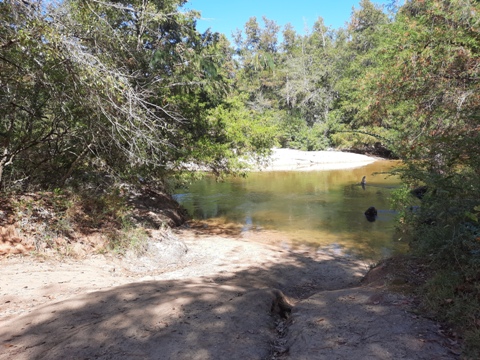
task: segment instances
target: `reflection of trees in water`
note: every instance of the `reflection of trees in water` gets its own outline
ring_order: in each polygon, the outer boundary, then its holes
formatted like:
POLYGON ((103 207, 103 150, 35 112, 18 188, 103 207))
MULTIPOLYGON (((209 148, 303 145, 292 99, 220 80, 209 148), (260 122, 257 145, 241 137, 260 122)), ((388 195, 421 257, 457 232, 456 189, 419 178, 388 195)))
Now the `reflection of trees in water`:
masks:
POLYGON ((362 248, 362 252, 368 252, 367 248, 383 247, 388 248, 392 246, 393 219, 394 215, 388 210, 390 205, 388 199, 390 190, 396 186, 396 179, 385 179, 384 175, 371 176, 373 172, 383 170, 371 165, 358 169, 327 171, 304 173, 298 172, 256 173, 249 175, 246 179, 238 178, 219 183, 209 179, 193 186, 190 193, 179 200, 196 219, 222 218, 222 221, 244 224, 244 231, 261 228, 282 231, 296 238, 301 232, 304 243, 310 243, 330 241, 334 243, 343 244, 348 248, 357 249, 362 248), (364 213, 371 206, 378 208, 378 216, 375 222, 371 223, 366 220, 364 213), (367 174, 367 183, 364 190, 361 185, 361 178, 367 174))
POLYGON ((343 193, 345 197, 361 197, 365 198, 370 196, 370 188, 366 186, 362 187, 363 186, 359 183, 357 184, 352 184, 344 186, 343 191, 343 193), (369 191, 366 190, 368 189, 369 191))
POLYGON ((192 208, 193 210, 193 214, 192 214, 194 219, 203 219, 201 220, 217 217, 219 216, 219 210, 218 205, 216 202, 212 202, 206 203, 197 198, 198 199, 194 199, 192 208))

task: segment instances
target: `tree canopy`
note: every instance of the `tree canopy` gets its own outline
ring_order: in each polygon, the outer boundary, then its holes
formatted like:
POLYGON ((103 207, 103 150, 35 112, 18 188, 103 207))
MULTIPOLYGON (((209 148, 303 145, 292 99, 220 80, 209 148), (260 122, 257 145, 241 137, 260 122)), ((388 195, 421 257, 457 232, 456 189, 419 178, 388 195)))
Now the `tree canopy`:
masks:
MULTIPOLYGON (((179 10, 186 1, 122 1, 110 2, 66 0, 55 6, 39 2, 0 1, 1 29, 0 82, 2 147, 0 161, 1 180, 5 187, 18 183, 47 186, 58 186, 76 173, 93 168, 120 176, 147 174, 160 177, 193 163, 221 172, 236 172, 244 166, 228 154, 241 146, 246 156, 245 139, 251 134, 239 132, 240 138, 224 135, 225 123, 210 120, 212 110, 231 103, 234 63, 226 36, 208 31, 201 34, 194 28, 198 13, 179 10)), ((256 148, 261 143, 252 143, 251 151, 261 153, 265 144, 269 149, 273 143, 267 142, 256 148)), ((261 127, 247 127, 243 131, 265 131, 261 127)))

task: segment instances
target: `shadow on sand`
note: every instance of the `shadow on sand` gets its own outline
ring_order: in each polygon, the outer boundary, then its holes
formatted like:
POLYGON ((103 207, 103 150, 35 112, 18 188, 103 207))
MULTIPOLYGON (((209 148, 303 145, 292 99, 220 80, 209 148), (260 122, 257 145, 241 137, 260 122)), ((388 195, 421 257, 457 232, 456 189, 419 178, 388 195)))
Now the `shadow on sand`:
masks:
POLYGON ((285 263, 215 276, 183 280, 153 281, 139 282, 74 297, 68 300, 38 308, 30 313, 1 326, 0 335, 0 359, 240 359, 267 359, 274 354, 274 345, 279 343, 278 324, 283 321, 272 312, 278 299, 275 287, 299 304, 288 322, 293 324, 291 333, 284 332, 280 344, 287 344, 282 351, 287 357, 289 348, 291 359, 350 359, 349 354, 355 349, 355 358, 370 359, 394 359, 402 357, 411 359, 446 358, 445 352, 427 353, 433 344, 439 348, 438 341, 427 334, 422 335, 418 320, 409 315, 395 303, 371 300, 378 290, 363 287, 360 297, 358 288, 339 290, 357 284, 363 271, 357 263, 335 258, 323 261, 317 261, 305 254, 291 253, 285 263), (319 292, 327 294, 327 298, 310 297, 319 292), (398 321, 402 327, 396 329, 390 321, 398 321), (396 314, 393 318, 385 317, 390 313, 396 314), (358 300, 349 302, 349 295, 358 300), (329 337, 320 337, 320 330, 329 337), (337 337, 335 331, 343 330, 337 337))

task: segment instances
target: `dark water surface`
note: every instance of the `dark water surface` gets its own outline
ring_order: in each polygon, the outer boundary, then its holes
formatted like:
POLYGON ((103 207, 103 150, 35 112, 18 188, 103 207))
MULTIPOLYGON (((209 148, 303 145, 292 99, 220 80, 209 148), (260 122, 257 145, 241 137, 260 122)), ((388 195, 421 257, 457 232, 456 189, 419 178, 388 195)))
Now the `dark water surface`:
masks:
POLYGON ((189 212, 192 217, 197 220, 216 219, 229 223, 242 224, 244 232, 276 230, 295 244, 307 245, 361 258, 376 260, 405 250, 405 246, 394 231, 394 222, 395 214, 390 208, 389 198, 391 190, 399 186, 399 180, 384 174, 374 174, 388 171, 396 163, 385 161, 379 161, 356 169, 306 172, 266 172, 252 173, 246 178, 231 178, 224 182, 217 182, 212 178, 207 178, 192 185, 186 190, 180 191, 174 196, 189 212), (372 205, 379 211, 375 222, 370 222, 365 218, 364 211, 372 205), (365 174, 367 183, 364 189, 359 183, 365 174))

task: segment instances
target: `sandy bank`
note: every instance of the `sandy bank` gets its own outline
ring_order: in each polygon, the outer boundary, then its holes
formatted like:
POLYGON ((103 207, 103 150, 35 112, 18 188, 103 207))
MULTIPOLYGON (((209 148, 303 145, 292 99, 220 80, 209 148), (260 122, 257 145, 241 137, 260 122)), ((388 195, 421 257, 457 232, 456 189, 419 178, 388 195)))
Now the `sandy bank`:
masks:
POLYGON ((275 240, 280 240, 278 233, 258 233, 255 240, 245 239, 235 229, 200 227, 175 230, 176 236, 183 241, 188 249, 176 264, 152 271, 140 271, 144 262, 138 259, 129 263, 119 258, 104 258, 100 255, 81 261, 37 261, 32 258, 3 259, 0 263, 0 305, 0 359, 165 359, 185 360, 248 359, 414 359, 455 359, 447 339, 440 334, 437 324, 407 312, 410 298, 388 293, 384 287, 360 287, 359 281, 369 268, 366 263, 306 248, 292 248, 275 240), (285 294, 293 308, 290 316, 281 318, 277 310, 281 293, 285 294))
POLYGON ((267 166, 257 169, 261 171, 306 171, 329 170, 353 168, 363 166, 376 161, 376 158, 365 155, 336 151, 304 151, 289 149, 273 149, 273 153, 267 166))

